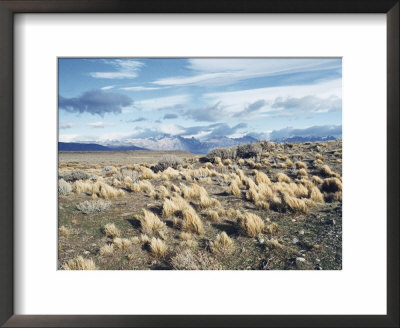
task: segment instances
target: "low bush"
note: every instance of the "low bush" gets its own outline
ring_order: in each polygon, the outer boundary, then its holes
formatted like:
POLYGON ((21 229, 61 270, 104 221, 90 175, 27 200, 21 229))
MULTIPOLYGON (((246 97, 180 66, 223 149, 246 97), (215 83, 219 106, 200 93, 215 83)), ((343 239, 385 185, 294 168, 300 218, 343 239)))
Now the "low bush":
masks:
POLYGON ((161 157, 157 164, 153 167, 152 168, 155 173, 166 170, 169 167, 174 169, 178 169, 178 165, 182 165, 184 164, 182 159, 174 155, 170 154, 166 154, 161 157))

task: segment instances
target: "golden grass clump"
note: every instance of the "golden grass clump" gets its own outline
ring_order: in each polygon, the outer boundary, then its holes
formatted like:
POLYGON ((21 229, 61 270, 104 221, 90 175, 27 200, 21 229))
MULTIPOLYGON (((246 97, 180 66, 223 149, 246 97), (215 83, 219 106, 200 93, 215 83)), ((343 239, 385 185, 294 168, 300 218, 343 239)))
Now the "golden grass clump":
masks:
POLYGON ((130 247, 132 243, 133 242, 129 239, 125 238, 114 238, 113 240, 113 244, 119 249, 126 249, 130 247))
POLYGON ((113 223, 109 223, 104 226, 103 230, 106 236, 113 238, 119 237, 120 235, 120 231, 113 223))
POLYGON ((157 215, 150 211, 145 209, 142 209, 144 216, 140 221, 141 223, 141 228, 143 232, 148 233, 152 233, 162 229, 165 227, 165 223, 160 220, 157 215))
POLYGON ((223 161, 224 165, 231 165, 232 164, 232 160, 230 159, 226 159, 223 161))
POLYGON ((220 207, 221 205, 219 201, 217 199, 211 198, 207 195, 201 195, 200 198, 199 202, 199 206, 203 208, 216 207, 220 207))
POLYGON ((222 161, 220 157, 215 157, 214 159, 214 163, 217 165, 222 165, 222 161))
POLYGON ((236 196, 240 196, 241 194, 241 192, 239 188, 238 184, 236 180, 233 180, 230 184, 229 189, 229 193, 236 196))
POLYGON ((193 240, 184 240, 180 242, 180 246, 192 248, 196 248, 198 245, 197 241, 193 240))
POLYGON ((245 212, 243 216, 240 219, 240 224, 241 228, 246 235, 250 237, 255 237, 259 235, 264 229, 265 225, 263 221, 260 217, 255 214, 249 212, 245 212))
POLYGON ((180 239, 186 241, 191 240, 193 239, 193 235, 191 233, 185 232, 181 232, 180 235, 180 239))
POLYGON ((182 211, 183 219, 182 226, 182 230, 188 232, 192 232, 201 235, 204 233, 204 228, 203 223, 199 217, 194 209, 190 206, 185 208, 182 211))
POLYGON ((256 206, 260 208, 265 210, 269 210, 270 208, 270 206, 268 202, 264 201, 258 201, 257 203, 256 201, 256 206))
POLYGON ((100 197, 101 197, 105 199, 113 198, 121 196, 124 196, 125 192, 121 189, 117 189, 105 183, 101 182, 95 182, 97 183, 93 185, 93 193, 95 193, 100 197))
POLYGON ((278 182, 283 182, 290 183, 291 180, 286 174, 279 172, 276 176, 278 182))
POLYGON ((285 162, 287 167, 291 168, 295 165, 294 164, 288 157, 285 162))
POLYGON ((324 159, 323 155, 318 153, 315 155, 315 158, 321 161, 321 163, 324 159))
POLYGON ((265 231, 269 233, 270 235, 274 235, 278 233, 280 229, 278 224, 274 222, 272 223, 267 226, 266 225, 265 231))
POLYGON ((297 169, 307 169, 307 166, 304 162, 298 161, 295 163, 297 169))
POLYGON ((246 199, 247 199, 255 203, 256 203, 260 200, 260 196, 259 196, 257 188, 254 186, 252 186, 246 193, 246 199))
POLYGON ((142 244, 146 244, 150 243, 150 237, 149 239, 148 235, 144 234, 141 234, 139 238, 139 239, 142 244))
POLYGON ((100 255, 105 256, 109 256, 113 253, 114 249, 114 245, 112 244, 107 244, 103 246, 102 246, 99 251, 100 255))
POLYGON ((148 180, 157 178, 158 175, 154 173, 151 169, 147 168, 148 167, 141 166, 140 169, 141 173, 140 178, 148 180))
POLYGON ((65 270, 95 270, 97 269, 95 264, 93 260, 91 259, 86 259, 81 256, 68 260, 62 267, 65 270))
POLYGON ((87 180, 83 181, 84 180, 78 180, 74 182, 72 186, 72 190, 77 194, 85 193, 90 194, 92 194, 93 184, 91 181, 87 180))
POLYGON ((323 183, 323 179, 319 178, 321 177, 316 176, 312 176, 312 182, 316 184, 321 184, 323 183))
POLYGON ((284 205, 286 205, 290 210, 294 211, 307 212, 307 206, 304 200, 305 199, 299 199, 295 197, 293 197, 286 193, 283 193, 283 197, 282 198, 284 205))
POLYGON ((223 232, 220 234, 218 234, 215 240, 216 241, 214 241, 210 243, 210 247, 213 252, 223 252, 228 250, 232 248, 233 244, 233 240, 225 233, 227 232, 223 232))
POLYGON ((260 183, 270 184, 271 182, 268 176, 264 173, 260 171, 256 170, 255 171, 255 181, 257 185, 262 184, 260 183))
POLYGON ((59 229, 59 235, 61 236, 68 237, 71 233, 71 231, 64 226, 61 226, 59 229))
POLYGON ((315 202, 318 203, 322 203, 324 202, 324 198, 322 194, 318 188, 314 186, 313 188, 312 186, 310 193, 309 198, 315 202))
POLYGON ((213 168, 213 164, 211 162, 207 162, 206 164, 205 162, 205 167, 209 169, 213 168))
POLYGON ((323 174, 325 176, 335 176, 336 174, 336 173, 332 171, 328 165, 323 165, 325 166, 322 166, 321 170, 321 174, 323 174))
POLYGON ((307 171, 305 170, 307 169, 302 168, 297 171, 297 175, 303 177, 307 177, 308 175, 307 171))
POLYGON ((165 186, 160 186, 158 189, 158 191, 157 198, 162 199, 164 199, 168 197, 169 196, 169 192, 165 186))
POLYGON ((334 192, 341 191, 342 189, 342 182, 337 178, 326 178, 328 179, 324 179, 321 189, 326 192, 334 192))
POLYGON ((213 210, 208 210, 206 213, 207 217, 213 222, 218 222, 220 218, 219 219, 219 215, 217 211, 213 210))
POLYGON ((164 242, 164 241, 158 238, 153 237, 151 240, 150 245, 150 251, 154 257, 161 258, 165 256, 167 252, 167 246, 164 242))

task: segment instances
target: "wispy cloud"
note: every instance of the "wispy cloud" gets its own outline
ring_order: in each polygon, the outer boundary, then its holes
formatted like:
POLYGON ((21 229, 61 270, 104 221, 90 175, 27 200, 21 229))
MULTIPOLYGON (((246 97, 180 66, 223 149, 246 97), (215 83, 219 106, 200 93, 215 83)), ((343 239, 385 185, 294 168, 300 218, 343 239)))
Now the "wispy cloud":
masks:
POLYGON ((114 125, 111 123, 99 121, 100 122, 96 122, 88 123, 87 125, 94 128, 102 128, 114 125))
POLYGON ((189 76, 178 76, 159 79, 154 81, 154 84, 166 86, 199 85, 227 85, 232 84, 238 81, 253 78, 297 73, 310 72, 320 70, 326 70, 341 69, 341 59, 222 59, 189 59, 187 67, 193 71, 193 74, 189 76))
POLYGON ((173 109, 180 109, 184 108, 188 104, 190 99, 189 95, 184 94, 184 95, 167 96, 165 97, 154 98, 138 101, 134 103, 135 108, 142 110, 150 110, 173 109))
POLYGON ((148 87, 140 86, 136 86, 134 87, 123 87, 119 88, 122 90, 131 91, 145 91, 158 90, 162 88, 158 87, 148 87))
POLYGON ((126 107, 133 104, 133 100, 129 96, 121 94, 116 93, 106 92, 102 90, 92 90, 84 93, 78 97, 70 98, 65 98, 60 95, 58 100, 58 104, 59 108, 68 112, 72 112, 81 113, 86 112, 92 114, 97 114, 102 116, 106 113, 121 113, 123 107, 126 107))
POLYGON ((143 117, 138 117, 140 118, 129 120, 125 121, 127 122, 132 123, 138 122, 147 121, 147 119, 143 117))
POLYGON ((186 117, 198 122, 215 122, 222 118, 227 117, 227 113, 225 113, 220 101, 216 103, 199 109, 192 109, 184 111, 183 115, 186 117))
POLYGON ((77 124, 70 122, 60 122, 59 125, 59 129, 68 129, 72 128, 77 124))
POLYGON ((109 90, 114 88, 116 86, 110 85, 112 86, 105 86, 100 89, 102 90, 109 90))
POLYGON ((136 60, 122 59, 116 59, 112 60, 104 60, 103 62, 115 68, 111 71, 93 72, 89 73, 92 77, 96 78, 111 79, 119 79, 134 78, 138 76, 138 71, 144 64, 141 62, 136 60))

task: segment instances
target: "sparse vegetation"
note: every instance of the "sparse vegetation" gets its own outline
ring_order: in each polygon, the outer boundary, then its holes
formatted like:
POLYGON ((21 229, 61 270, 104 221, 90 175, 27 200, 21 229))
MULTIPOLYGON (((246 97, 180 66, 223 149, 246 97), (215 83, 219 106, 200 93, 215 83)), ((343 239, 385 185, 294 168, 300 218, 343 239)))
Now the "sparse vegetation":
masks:
POLYGON ((102 154, 101 161, 92 164, 88 161, 60 161, 58 186, 59 200, 59 268, 67 270, 120 269, 234 270, 261 269, 341 269, 341 211, 342 201, 341 140, 322 143, 283 143, 261 142, 224 149, 215 149, 205 156, 179 155, 174 152, 166 152, 156 158, 145 157, 133 163, 117 155, 102 154), (301 267, 295 262, 298 257, 304 258, 301 267))

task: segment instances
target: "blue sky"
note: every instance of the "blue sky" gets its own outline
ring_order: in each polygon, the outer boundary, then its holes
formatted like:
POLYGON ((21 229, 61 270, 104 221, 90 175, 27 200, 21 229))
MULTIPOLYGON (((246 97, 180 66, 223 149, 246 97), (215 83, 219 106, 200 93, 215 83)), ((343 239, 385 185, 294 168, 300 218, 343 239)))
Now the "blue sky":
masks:
POLYGON ((271 58, 237 58, 155 58, 151 59, 137 58, 107 58, 101 59, 59 58, 59 141, 70 142, 87 141, 105 143, 112 141, 131 141, 135 139, 161 136, 165 134, 197 138, 201 140, 220 136, 235 137, 250 135, 264 140, 272 133, 287 133, 291 131, 311 131, 329 134, 329 129, 341 129, 342 119, 342 68, 341 59, 323 58, 298 59, 294 58, 277 59, 271 58))

